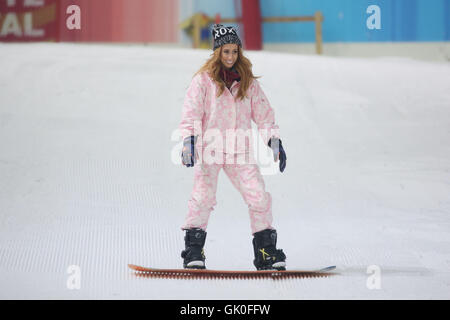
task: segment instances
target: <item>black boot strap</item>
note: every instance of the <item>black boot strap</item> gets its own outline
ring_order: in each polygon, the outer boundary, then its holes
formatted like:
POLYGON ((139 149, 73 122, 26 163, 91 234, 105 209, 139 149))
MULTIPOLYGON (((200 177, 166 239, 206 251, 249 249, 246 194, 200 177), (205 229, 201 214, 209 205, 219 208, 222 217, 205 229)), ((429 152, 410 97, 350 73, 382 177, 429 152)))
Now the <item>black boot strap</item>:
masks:
POLYGON ((273 230, 268 229, 261 231, 254 234, 255 243, 257 248, 264 248, 274 246, 276 246, 277 239, 277 235, 276 230, 273 230))
POLYGON ((194 246, 199 246, 203 247, 205 243, 206 237, 206 232, 201 229, 188 229, 190 230, 186 230, 185 242, 187 247, 194 246))

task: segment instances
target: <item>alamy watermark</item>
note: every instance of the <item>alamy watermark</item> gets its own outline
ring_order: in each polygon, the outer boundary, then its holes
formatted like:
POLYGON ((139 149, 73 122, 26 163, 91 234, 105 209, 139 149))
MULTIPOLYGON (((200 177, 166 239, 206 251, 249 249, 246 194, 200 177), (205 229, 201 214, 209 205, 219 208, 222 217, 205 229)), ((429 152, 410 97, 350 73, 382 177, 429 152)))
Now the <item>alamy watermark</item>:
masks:
POLYGON ((377 290, 381 289, 381 268, 377 265, 370 265, 369 267, 368 265, 366 272, 369 276, 366 281, 366 285, 369 290, 377 290))
POLYGON ((367 8, 366 13, 371 15, 366 19, 366 25, 369 30, 375 30, 373 29, 380 30, 381 28, 381 10, 379 6, 377 5, 371 5, 367 8))
POLYGON ((66 19, 66 27, 70 30, 80 30, 81 28, 81 8, 77 5, 71 5, 67 7, 66 12, 66 13, 71 15, 66 19))
MULTIPOLYGON (((171 153, 171 160, 173 164, 177 165, 181 164, 181 153, 183 146, 183 137, 191 135, 198 137, 195 144, 196 154, 196 164, 205 164, 209 165, 216 164, 258 164, 263 175, 268 175, 275 174, 279 171, 277 167, 280 162, 274 160, 273 151, 267 144, 269 137, 279 136, 278 129, 227 129, 222 131, 217 128, 202 130, 201 121, 195 121, 193 128, 193 133, 183 134, 182 130, 177 129, 172 132, 171 140, 179 142, 173 146, 171 153)), ((280 140, 274 140, 276 144, 280 140)), ((274 143, 271 147, 277 147, 274 143)))
POLYGON ((67 269, 66 271, 69 275, 66 282, 66 285, 69 290, 80 290, 81 288, 81 270, 80 266, 76 265, 70 265, 67 269))

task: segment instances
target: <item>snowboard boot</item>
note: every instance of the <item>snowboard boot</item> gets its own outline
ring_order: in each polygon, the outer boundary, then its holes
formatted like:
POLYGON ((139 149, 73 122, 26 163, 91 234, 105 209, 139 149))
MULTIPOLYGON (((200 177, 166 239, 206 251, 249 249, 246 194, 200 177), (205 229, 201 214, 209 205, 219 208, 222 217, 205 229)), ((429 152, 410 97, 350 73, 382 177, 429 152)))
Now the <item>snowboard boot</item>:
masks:
POLYGON ((184 260, 183 267, 187 269, 205 269, 205 257, 203 248, 205 243, 207 233, 203 230, 198 228, 191 229, 187 229, 185 237, 185 250, 182 251, 181 256, 184 260))
POLYGON ((285 261, 286 257, 281 249, 276 249, 277 235, 276 230, 267 229, 254 234, 253 242, 254 254, 255 255, 254 264, 257 270, 286 270, 286 265, 285 261))

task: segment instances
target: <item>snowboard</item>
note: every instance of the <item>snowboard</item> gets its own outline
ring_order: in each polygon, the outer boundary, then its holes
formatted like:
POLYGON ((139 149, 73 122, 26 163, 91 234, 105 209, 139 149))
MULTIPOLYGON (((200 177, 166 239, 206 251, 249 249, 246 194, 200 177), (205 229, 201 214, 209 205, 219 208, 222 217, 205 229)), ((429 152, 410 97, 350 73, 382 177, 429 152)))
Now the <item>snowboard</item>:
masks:
POLYGON ((177 278, 181 279, 200 278, 208 278, 213 279, 217 278, 224 279, 241 279, 264 278, 278 279, 291 278, 302 278, 325 277, 336 275, 332 271, 336 269, 336 266, 329 266, 325 268, 314 270, 289 270, 279 271, 275 270, 249 271, 200 269, 164 269, 145 267, 129 264, 128 267, 134 271, 136 275, 141 276, 155 278, 177 278))

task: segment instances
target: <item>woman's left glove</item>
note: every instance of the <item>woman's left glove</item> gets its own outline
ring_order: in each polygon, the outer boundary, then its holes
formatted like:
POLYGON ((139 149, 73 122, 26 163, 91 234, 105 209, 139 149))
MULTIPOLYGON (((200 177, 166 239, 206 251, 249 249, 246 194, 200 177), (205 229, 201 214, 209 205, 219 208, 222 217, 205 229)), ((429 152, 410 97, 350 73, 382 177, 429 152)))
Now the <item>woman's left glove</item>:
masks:
POLYGON ((182 156, 181 154, 182 160, 182 164, 186 166, 187 167, 193 167, 197 160, 198 156, 197 152, 195 148, 195 145, 197 141, 197 136, 189 136, 184 139, 183 143, 182 156))
POLYGON ((283 172, 285 170, 287 157, 283 147, 280 139, 273 137, 269 140, 268 146, 272 149, 275 163, 279 158, 280 162, 279 167, 280 168, 280 172, 283 172))

